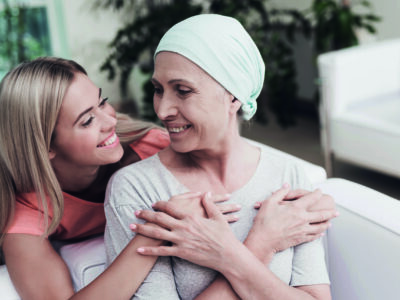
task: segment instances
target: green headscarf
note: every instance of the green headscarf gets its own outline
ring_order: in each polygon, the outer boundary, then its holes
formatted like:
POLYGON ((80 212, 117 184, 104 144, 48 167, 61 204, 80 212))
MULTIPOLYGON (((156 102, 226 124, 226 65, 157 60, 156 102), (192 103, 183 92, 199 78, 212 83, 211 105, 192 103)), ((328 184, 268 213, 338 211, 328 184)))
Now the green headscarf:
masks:
POLYGON ((248 121, 255 114, 257 107, 256 100, 260 93, 264 82, 265 65, 257 47, 249 35, 240 23, 234 18, 213 14, 204 14, 191 17, 175 25, 167 31, 160 41, 155 53, 154 58, 160 51, 168 51, 177 53, 187 58, 196 64, 206 72, 242 103, 243 118, 248 121))

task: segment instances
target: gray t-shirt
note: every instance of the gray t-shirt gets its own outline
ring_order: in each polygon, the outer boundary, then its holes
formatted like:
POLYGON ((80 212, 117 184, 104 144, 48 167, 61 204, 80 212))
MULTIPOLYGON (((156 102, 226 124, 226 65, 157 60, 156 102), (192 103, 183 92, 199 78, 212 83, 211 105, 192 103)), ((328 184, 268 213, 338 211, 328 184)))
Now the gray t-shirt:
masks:
MULTIPOLYGON (((107 221, 105 233, 105 243, 108 263, 112 262, 115 258, 135 235, 129 228, 129 224, 144 222, 135 217, 134 211, 144 209, 152 209, 151 204, 161 200, 168 200, 171 196, 183 193, 188 191, 161 162, 157 154, 149 158, 126 167, 114 174, 108 186, 105 205, 105 210, 107 221)), ((255 201, 263 201, 286 182, 293 188, 311 189, 311 186, 299 165, 290 159, 283 159, 278 155, 269 152, 267 148, 261 147, 261 154, 259 164, 252 178, 240 189, 232 193, 228 203, 239 203, 243 207, 237 214, 240 220, 230 225, 236 237, 241 241, 245 240, 257 211, 254 207, 255 201)), ((151 271, 135 295, 134 299, 193 299, 205 289, 215 278, 216 271, 202 267, 176 257, 160 257, 151 271)), ((288 285, 295 286, 329 283, 324 257, 324 251, 320 239, 312 242, 293 247, 276 254, 269 266, 270 270, 288 285)))

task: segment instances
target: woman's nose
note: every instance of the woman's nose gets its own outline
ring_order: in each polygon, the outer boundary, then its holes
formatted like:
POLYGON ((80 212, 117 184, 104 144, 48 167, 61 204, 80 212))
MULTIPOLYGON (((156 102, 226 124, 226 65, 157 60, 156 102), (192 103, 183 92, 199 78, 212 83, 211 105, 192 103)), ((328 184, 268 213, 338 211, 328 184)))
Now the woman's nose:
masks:
POLYGON ((178 111, 175 101, 164 95, 164 97, 156 99, 154 99, 154 108, 157 115, 160 120, 166 120, 170 118, 172 118, 176 116, 178 111))
POLYGON ((101 117, 101 125, 102 131, 108 132, 109 131, 114 129, 117 123, 117 120, 115 110, 111 108, 112 109, 109 109, 101 111, 100 115, 101 117))

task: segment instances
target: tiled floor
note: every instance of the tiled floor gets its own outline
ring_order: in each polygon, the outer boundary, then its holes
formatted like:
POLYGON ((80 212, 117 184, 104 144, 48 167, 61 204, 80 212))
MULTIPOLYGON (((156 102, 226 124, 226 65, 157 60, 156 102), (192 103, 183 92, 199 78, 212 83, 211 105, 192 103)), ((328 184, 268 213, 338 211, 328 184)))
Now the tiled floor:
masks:
MULTIPOLYGON (((318 120, 314 117, 308 116, 301 116, 297 118, 297 125, 284 130, 272 120, 265 126, 255 123, 248 125, 244 125, 242 129, 242 135, 249 138, 253 139, 289 153, 319 165, 323 166, 323 158, 320 143, 318 120)), ((400 178, 391 177, 386 175, 362 168, 342 162, 334 161, 334 177, 341 177, 364 185, 391 196, 400 200, 400 178)))

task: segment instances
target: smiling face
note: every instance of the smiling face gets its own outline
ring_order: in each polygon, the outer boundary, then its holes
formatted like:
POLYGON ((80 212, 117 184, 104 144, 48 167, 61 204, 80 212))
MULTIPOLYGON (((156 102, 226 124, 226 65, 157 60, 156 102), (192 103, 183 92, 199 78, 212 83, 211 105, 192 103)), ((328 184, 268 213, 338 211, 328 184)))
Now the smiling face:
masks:
POLYGON ((178 152, 187 152, 195 150, 213 149, 221 140, 228 137, 234 127, 237 131, 236 114, 241 105, 236 101, 231 101, 235 98, 198 66, 179 54, 168 52, 161 52, 156 56, 155 69, 152 80, 155 88, 154 99, 154 108, 157 115, 167 129, 170 135, 172 149, 178 152))
POLYGON ((65 95, 58 118, 54 134, 55 137, 50 148, 50 156, 52 164, 63 168, 78 169, 90 167, 90 168, 112 163, 119 161, 123 154, 123 150, 115 133, 115 128, 117 121, 114 109, 101 97, 101 89, 95 86, 87 76, 81 73, 76 73, 74 78, 65 95))

